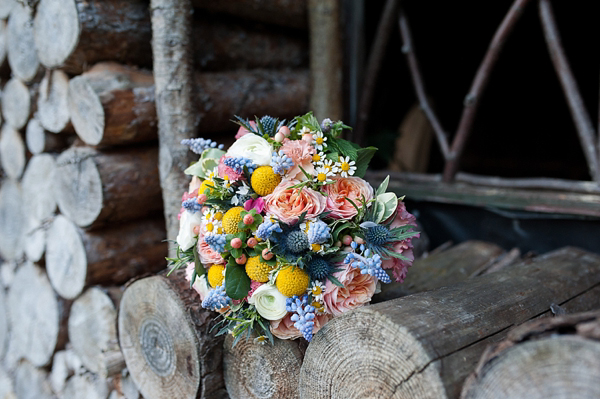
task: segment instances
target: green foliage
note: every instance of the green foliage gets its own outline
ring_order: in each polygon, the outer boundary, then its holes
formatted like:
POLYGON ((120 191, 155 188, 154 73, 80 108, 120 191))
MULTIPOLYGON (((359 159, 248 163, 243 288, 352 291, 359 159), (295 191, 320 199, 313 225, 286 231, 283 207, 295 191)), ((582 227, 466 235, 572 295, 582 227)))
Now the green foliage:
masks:
POLYGON ((373 157, 378 148, 375 147, 368 147, 357 150, 356 170, 354 176, 363 178, 367 170, 369 163, 373 157))
POLYGON ((225 279, 226 293, 230 298, 238 300, 245 298, 250 290, 250 285, 251 281, 247 274, 246 274, 244 266, 235 264, 228 264, 225 273, 225 279))

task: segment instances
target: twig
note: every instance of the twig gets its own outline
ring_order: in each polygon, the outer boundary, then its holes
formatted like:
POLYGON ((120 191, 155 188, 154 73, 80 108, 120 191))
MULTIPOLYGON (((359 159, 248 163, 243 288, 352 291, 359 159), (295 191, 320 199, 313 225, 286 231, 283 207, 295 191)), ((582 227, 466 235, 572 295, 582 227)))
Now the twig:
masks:
POLYGON ((400 9, 399 16, 399 24, 400 32, 403 44, 402 48, 402 52, 406 55, 409 69, 420 106, 431 124, 442 153, 445 160, 448 160, 449 150, 447 135, 430 105, 427 98, 423 81, 419 68, 412 41, 412 37, 407 18, 402 9, 400 9))
POLYGON ((594 139, 595 132, 589 115, 582 100, 577 84, 571 70, 563 48, 551 5, 548 0, 539 0, 539 13, 546 41, 554 67, 558 76, 569 106, 572 117, 575 123, 584 154, 588 164, 589 172, 595 182, 600 182, 600 172, 594 139))
POLYGON ((361 145, 364 144, 364 135, 373 99, 377 78, 385 53, 386 48, 392 31, 399 0, 387 0, 381 16, 373 46, 369 56, 362 93, 360 97, 357 125, 353 137, 354 141, 361 145))
POLYGON ((464 109, 459 124, 457 131, 452 143, 448 159, 445 166, 443 176, 445 182, 452 181, 457 173, 460 159, 471 130, 479 103, 490 76, 491 72, 504 45, 529 0, 515 0, 495 34, 474 79, 471 87, 465 99, 464 109))

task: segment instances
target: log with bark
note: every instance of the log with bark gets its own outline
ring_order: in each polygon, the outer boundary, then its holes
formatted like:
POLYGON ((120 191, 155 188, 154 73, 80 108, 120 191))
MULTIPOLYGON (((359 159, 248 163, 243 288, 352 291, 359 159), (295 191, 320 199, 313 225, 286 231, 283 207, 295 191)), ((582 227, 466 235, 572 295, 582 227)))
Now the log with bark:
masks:
POLYGON ((54 192, 60 211, 79 226, 90 228, 131 220, 155 214, 162 209, 161 194, 158 175, 158 149, 154 147, 144 147, 117 150, 109 152, 100 152, 88 147, 72 147, 58 156, 54 184, 54 192))
POLYGON ((12 180, 4 180, 0 187, 0 253, 1 257, 7 260, 16 260, 23 254, 23 240, 25 225, 26 225, 25 210, 23 206, 23 196, 20 184, 12 180))
POLYGON ((112 291, 118 295, 110 297, 103 289, 93 286, 75 300, 71 309, 68 323, 69 339, 74 351, 78 354, 84 366, 90 371, 104 378, 109 377, 121 372, 126 366, 117 339, 117 314, 116 307, 120 300, 121 292, 118 287, 113 287, 112 291))
POLYGON ((557 303, 570 311, 584 311, 600 306, 600 256, 573 248, 564 248, 507 269, 429 292, 417 294, 357 309, 330 321, 315 336, 308 348, 300 374, 300 397, 361 398, 370 397, 457 398, 465 378, 474 368, 486 345, 504 339, 509 328, 540 316, 550 314, 550 306, 557 303))
POLYGON ((491 398, 515 399, 520 398, 536 399, 547 398, 600 398, 600 386, 597 381, 600 374, 600 311, 595 311, 540 319, 521 325, 510 332, 505 340, 487 348, 479 363, 475 372, 467 379, 461 395, 462 399, 491 398))
POLYGON ((24 141, 20 133, 7 123, 5 123, 0 132, 0 163, 7 177, 11 179, 19 179, 24 171, 26 160, 26 151, 24 141))
POLYGON ((71 134, 64 133, 58 134, 47 132, 36 117, 30 119, 27 125, 25 135, 25 140, 28 150, 34 155, 46 152, 59 152, 71 145, 73 143, 75 136, 71 134))
POLYGON ((118 319, 119 340, 130 374, 145 399, 190 398, 222 399, 229 398, 224 388, 221 364, 223 339, 214 337, 215 331, 210 331, 215 322, 214 313, 201 308, 199 295, 190 288, 183 269, 172 273, 169 277, 155 276, 136 281, 127 288, 121 301, 118 319))
MULTIPOLYGON (((36 78, 41 70, 37 52, 34 42, 34 34, 32 12, 29 8, 20 4, 16 4, 11 11, 7 29, 7 51, 8 61, 12 73, 20 79, 26 82, 30 82, 36 78)), ((56 37, 48 39, 56 41, 56 37)))
POLYGON ((52 285, 58 294, 64 298, 75 299, 86 286, 97 285, 112 286, 122 284, 134 277, 159 271, 165 267, 165 257, 167 253, 167 245, 164 241, 165 237, 164 221, 162 218, 133 221, 125 224, 116 225, 101 230, 85 231, 77 227, 64 216, 60 215, 54 219, 47 233, 46 252, 46 269, 52 285))
POLYGON ((34 97, 36 92, 36 86, 29 87, 23 83, 20 79, 14 77, 8 81, 4 87, 2 95, 2 113, 5 121, 16 129, 20 129, 24 127, 32 114, 32 97, 34 97))
POLYGON ((48 69, 39 86, 39 93, 37 101, 37 118, 44 129, 52 133, 69 132, 73 132, 73 128, 70 122, 70 117, 68 99, 69 79, 65 72, 58 70, 50 71, 48 69))

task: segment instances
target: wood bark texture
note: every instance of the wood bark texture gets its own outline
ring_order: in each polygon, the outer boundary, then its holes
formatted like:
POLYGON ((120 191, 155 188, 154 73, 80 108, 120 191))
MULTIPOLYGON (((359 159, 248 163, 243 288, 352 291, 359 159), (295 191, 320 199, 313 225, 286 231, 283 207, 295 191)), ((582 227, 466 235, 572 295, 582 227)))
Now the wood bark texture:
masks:
POLYGON ((79 137, 87 144, 97 146, 107 146, 136 143, 153 140, 157 138, 153 80, 151 72, 123 66, 115 63, 100 63, 84 74, 75 77, 69 82, 68 97, 68 110, 75 130, 79 137))
POLYGON ((23 196, 20 184, 12 180, 4 180, 0 188, 0 255, 6 260, 16 260, 23 254, 23 239, 26 220, 23 205, 23 196))
POLYGON ((550 305, 559 304, 568 309, 583 311, 600 305, 600 256, 573 248, 564 248, 500 271, 436 290, 357 309, 332 320, 321 329, 308 347, 300 375, 300 397, 363 398, 379 397, 394 398, 457 398, 465 378, 474 368, 486 345, 504 339, 509 328, 550 312, 550 305))
POLYGON ((33 21, 30 8, 17 4, 12 10, 8 21, 7 44, 7 50, 8 60, 12 74, 25 82, 29 82, 35 79, 41 69, 34 41, 33 21))
POLYGON ((158 152, 156 147, 144 147, 116 150, 109 152, 100 152, 88 147, 71 147, 58 157, 54 183, 55 195, 60 211, 79 226, 90 228, 131 220, 154 214, 162 208, 157 162, 158 152))
POLYGON ((251 20, 293 28, 306 29, 308 24, 307 21, 307 0, 233 0, 227 1, 193 0, 194 7, 203 9, 208 11, 227 14, 251 20))
POLYGON ((5 121, 16 129, 20 129, 25 126, 32 112, 31 101, 32 93, 30 93, 30 89, 19 79, 14 77, 8 81, 4 87, 2 95, 2 113, 5 121))
POLYGON ((134 381, 145 399, 190 398, 222 399, 229 398, 224 388, 221 364, 223 339, 214 337, 214 331, 210 332, 215 320, 214 314, 202 308, 198 294, 190 288, 184 270, 178 270, 168 277, 156 276, 135 281, 126 290, 121 301, 118 319, 119 339, 128 368, 134 381))
POLYGON ((0 133, 0 163, 7 177, 11 179, 19 179, 23 173, 26 161, 26 153, 25 144, 20 133, 8 124, 4 124, 0 133))
POLYGON ((47 132, 36 118, 31 118, 27 124, 25 135, 25 140, 28 150, 35 155, 47 152, 55 153, 61 151, 71 145, 74 141, 75 135, 64 133, 59 134, 47 132))
POLYGON ((47 235, 46 268, 53 287, 62 298, 72 299, 77 297, 86 286, 97 285, 109 286, 122 284, 134 277, 150 273, 154 273, 164 268, 165 264, 164 258, 167 254, 167 244, 163 242, 165 235, 163 219, 152 219, 135 221, 96 231, 83 231, 63 216, 59 214, 50 227, 47 235))
POLYGON ((15 373, 14 391, 18 399, 55 399, 48 381, 48 373, 44 369, 35 367, 34 365, 27 361, 23 361, 18 366, 15 373))
POLYGON ((461 399, 490 398, 502 398, 506 399, 519 398, 600 398, 600 386, 597 379, 600 374, 600 313, 596 311, 541 319, 530 322, 516 328, 509 333, 506 340, 488 347, 482 357, 476 370, 464 384, 461 399))
POLYGON ((48 68, 61 68, 71 74, 79 74, 98 61, 114 61, 152 67, 152 56, 150 44, 152 39, 147 2, 142 0, 41 0, 37 8, 34 24, 35 43, 41 63, 48 68))
POLYGON ((191 15, 192 9, 190 0, 151 0, 150 7, 152 22, 152 48, 155 89, 156 107, 159 124, 159 161, 160 181, 163 195, 164 211, 168 240, 175 240, 178 233, 178 222, 177 217, 181 204, 181 191, 188 183, 188 179, 181 171, 185 169, 193 159, 192 154, 180 141, 194 137, 194 120, 192 94, 192 62, 190 58, 191 51, 191 15))
POLYGON ((310 32, 310 53, 311 87, 310 108, 318 119, 330 118, 334 121, 341 120, 343 111, 342 90, 342 56, 343 46, 341 38, 340 13, 340 4, 338 0, 308 0, 308 8, 310 32))
POLYGON ((66 73, 61 70, 56 70, 52 71, 48 70, 39 85, 39 93, 37 101, 37 117, 41 125, 47 130, 52 133, 69 132, 73 132, 73 128, 70 122, 70 117, 68 99, 69 79, 66 73))

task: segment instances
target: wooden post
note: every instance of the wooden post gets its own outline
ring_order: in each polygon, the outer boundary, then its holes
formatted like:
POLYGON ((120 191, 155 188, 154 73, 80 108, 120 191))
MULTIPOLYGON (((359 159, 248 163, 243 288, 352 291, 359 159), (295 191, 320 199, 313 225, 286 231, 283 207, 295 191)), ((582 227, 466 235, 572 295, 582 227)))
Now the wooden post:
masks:
POLYGON ((474 368, 486 345, 504 339, 510 327, 549 313, 552 304, 560 304, 568 308, 572 302, 572 310, 584 311, 600 306, 600 256, 573 248, 564 248, 512 267, 451 286, 361 308, 334 319, 318 332, 308 347, 300 375, 300 398, 328 397, 348 399, 370 397, 403 398, 454 398, 458 396, 465 378, 474 368), (586 300, 579 300, 585 294, 586 300))

